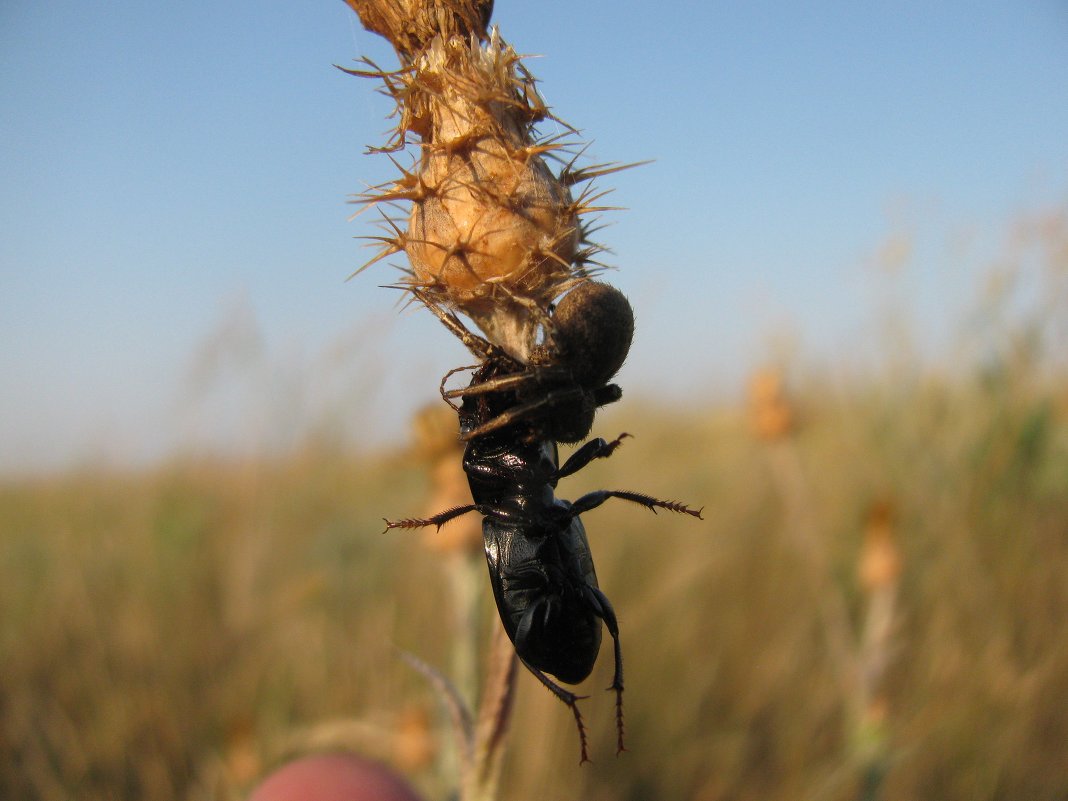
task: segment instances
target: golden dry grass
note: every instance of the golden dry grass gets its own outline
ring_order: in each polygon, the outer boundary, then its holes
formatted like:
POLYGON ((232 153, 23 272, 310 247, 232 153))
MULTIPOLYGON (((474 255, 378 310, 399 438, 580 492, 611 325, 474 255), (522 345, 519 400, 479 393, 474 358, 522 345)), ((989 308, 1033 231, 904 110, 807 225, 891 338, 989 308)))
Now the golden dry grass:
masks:
MULTIPOLYGON (((600 428, 639 432, 618 455, 567 482, 571 497, 592 486, 628 487, 707 503, 704 524, 617 505, 590 514, 588 522, 600 576, 621 618, 628 678, 627 713, 630 753, 614 758, 607 662, 602 659, 585 706, 595 764, 579 769, 570 715, 528 677, 524 677, 503 783, 510 797, 742 799, 855 798, 865 771, 884 770, 886 799, 1062 798, 1068 779, 1063 742, 1068 742, 1068 581, 1068 418, 1052 393, 1022 392, 997 379, 958 387, 931 380, 909 390, 801 396, 808 422, 789 446, 801 498, 790 500, 772 465, 775 446, 752 440, 741 416, 671 415, 632 407, 627 418, 607 415, 600 428), (894 504, 904 567, 883 711, 874 734, 854 718, 854 690, 836 663, 834 637, 858 638, 867 598, 855 577, 869 506, 880 498, 894 504), (840 598, 845 620, 822 615, 824 596, 840 598), (810 529, 811 541, 789 533, 797 525, 810 529), (865 738, 878 738, 874 764, 865 738)), ((0 496, 2 577, 0 796, 55 799, 232 797, 268 763, 319 731, 318 743, 351 744, 386 759, 400 759, 412 709, 437 709, 431 691, 396 655, 397 646, 449 669, 448 587, 441 555, 419 547, 417 538, 381 533, 380 515, 420 508, 424 488, 418 468, 395 461, 356 462, 332 454, 308 452, 276 464, 175 465, 144 475, 72 476, 7 485, 0 496)), ((424 774, 424 788, 442 789, 424 774)))

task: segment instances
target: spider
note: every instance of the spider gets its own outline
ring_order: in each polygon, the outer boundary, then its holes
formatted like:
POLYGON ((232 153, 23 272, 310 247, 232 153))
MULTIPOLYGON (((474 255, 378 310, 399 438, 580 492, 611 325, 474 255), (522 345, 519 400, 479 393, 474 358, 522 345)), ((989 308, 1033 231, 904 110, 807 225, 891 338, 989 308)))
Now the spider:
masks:
POLYGON ((523 364, 495 345, 468 330, 454 313, 444 309, 422 290, 411 290, 470 351, 492 367, 486 373, 492 376, 461 389, 445 390, 443 385, 453 373, 467 368, 458 368, 447 373, 442 382, 442 395, 454 408, 453 399, 496 393, 513 393, 515 401, 502 412, 462 435, 462 439, 471 440, 525 419, 534 420, 539 437, 566 443, 576 443, 589 435, 597 408, 621 399, 622 391, 618 385, 609 382, 624 362, 632 341, 634 324, 630 304, 621 292, 603 282, 585 281, 565 295, 547 320, 544 342, 534 347, 528 364, 523 364))

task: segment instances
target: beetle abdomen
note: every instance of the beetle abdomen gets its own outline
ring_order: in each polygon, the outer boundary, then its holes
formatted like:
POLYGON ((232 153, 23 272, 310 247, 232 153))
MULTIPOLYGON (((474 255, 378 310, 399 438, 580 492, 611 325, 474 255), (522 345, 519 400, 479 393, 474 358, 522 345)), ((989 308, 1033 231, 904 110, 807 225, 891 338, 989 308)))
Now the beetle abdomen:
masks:
POLYGON ((532 666, 552 675, 567 684, 578 684, 589 676, 596 662, 601 642, 601 622, 586 606, 576 607, 552 602, 559 599, 550 598, 531 608, 527 614, 531 622, 529 629, 520 623, 513 641, 518 654, 532 666))
POLYGON ((483 529, 490 579, 501 620, 519 656, 530 666, 554 676, 567 684, 578 684, 589 675, 596 661, 601 641, 601 620, 596 608, 590 604, 588 586, 597 586, 580 522, 574 520, 562 534, 538 537, 526 536, 497 520, 486 518, 483 529))

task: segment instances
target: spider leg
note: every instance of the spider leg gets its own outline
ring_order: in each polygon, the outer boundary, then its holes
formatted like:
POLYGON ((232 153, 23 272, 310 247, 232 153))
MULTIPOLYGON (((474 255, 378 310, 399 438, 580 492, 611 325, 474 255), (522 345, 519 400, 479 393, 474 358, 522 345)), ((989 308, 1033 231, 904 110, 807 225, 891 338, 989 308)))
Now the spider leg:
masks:
POLYGON ((599 407, 619 401, 622 396, 622 390, 617 384, 607 384, 593 390, 593 398, 595 406, 599 407))
MULTIPOLYGON (((466 441, 500 429, 526 417, 543 416, 549 420, 555 439, 568 443, 575 443, 588 436, 596 408, 620 399, 621 393, 615 384, 600 388, 606 392, 597 391, 590 393, 580 386, 571 385, 545 392, 537 399, 517 404, 462 436, 462 440, 466 441), (554 419, 551 413, 543 415, 543 410, 556 408, 565 404, 572 404, 573 410, 567 417, 554 419)), ((494 383, 500 379, 491 379, 464 389, 445 392, 446 399, 473 394, 483 394, 482 387, 487 387, 485 393, 504 391, 522 386, 530 380, 526 377, 537 370, 515 376, 502 376, 503 385, 494 383)))
POLYGON ((485 339, 471 332, 460 320, 455 314, 442 308, 428 293, 420 289, 412 288, 411 293, 427 307, 442 323, 453 334, 476 356, 486 360, 493 359, 515 361, 502 350, 485 339))
POLYGON ((561 390, 548 393, 537 400, 517 405, 461 436, 462 440, 467 441, 487 434, 505 427, 536 412, 544 407, 553 405, 567 399, 581 398, 583 391, 577 387, 573 389, 561 390))
POLYGON ((450 390, 445 393, 445 398, 465 397, 522 388, 526 385, 540 386, 546 384, 556 383, 562 380, 567 381, 570 377, 570 372, 565 368, 553 367, 544 367, 500 376, 462 388, 450 390))
POLYGON ((439 384, 439 393, 445 402, 455 411, 459 411, 459 407, 452 402, 450 392, 445 389, 445 385, 450 377, 456 373, 468 370, 478 369, 479 365, 468 365, 450 369, 442 378, 439 384))
POLYGON ((508 287, 502 284, 500 288, 509 300, 525 309, 543 333, 544 338, 542 344, 553 346, 555 341, 554 332, 555 328, 550 312, 537 301, 514 292, 508 287))

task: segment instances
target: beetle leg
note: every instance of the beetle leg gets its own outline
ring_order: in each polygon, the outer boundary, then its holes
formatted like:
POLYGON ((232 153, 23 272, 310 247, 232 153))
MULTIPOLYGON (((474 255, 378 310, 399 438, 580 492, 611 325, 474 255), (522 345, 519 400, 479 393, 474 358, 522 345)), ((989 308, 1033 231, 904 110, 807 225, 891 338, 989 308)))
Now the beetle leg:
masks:
POLYGON ((517 626, 514 638, 514 643, 517 654, 524 665, 534 676, 558 698, 570 708, 574 716, 579 735, 581 752, 580 765, 589 761, 587 746, 586 730, 576 702, 589 696, 579 696, 558 685, 543 672, 533 666, 525 659, 521 655, 525 648, 525 644, 533 625, 535 611, 542 604, 535 604, 526 610, 517 626))
POLYGON ((641 505, 655 512, 657 508, 663 508, 674 512, 683 513, 702 519, 701 513, 703 509, 693 510, 680 502, 659 500, 645 494, 628 491, 619 491, 599 490, 584 495, 573 502, 568 512, 568 516, 572 518, 603 504, 607 500, 614 497, 630 501, 641 505))
POLYGON ((546 674, 534 667, 524 659, 520 657, 525 667, 548 689, 559 699, 570 708, 574 716, 580 740, 580 764, 590 761, 588 755, 586 730, 576 701, 582 700, 588 696, 579 696, 570 692, 552 681, 546 674))
POLYGON ((556 472, 554 479, 557 480, 575 473, 597 458, 608 458, 620 444, 624 438, 632 436, 625 432, 611 442, 607 442, 601 437, 587 442, 572 454, 556 472))
POLYGON ((613 639, 614 651, 614 671, 613 682, 608 689, 614 691, 616 695, 617 754, 626 750, 624 743, 624 724, 622 700, 624 691, 622 653, 620 644, 618 624, 611 604, 608 599, 600 589, 588 584, 585 587, 588 600, 598 616, 604 621, 606 627, 613 639))
POLYGON ((449 509, 425 519, 414 518, 392 521, 385 519, 387 531, 394 528, 412 529, 434 525, 438 530, 447 522, 466 513, 478 509, 478 505, 470 504, 449 509))

